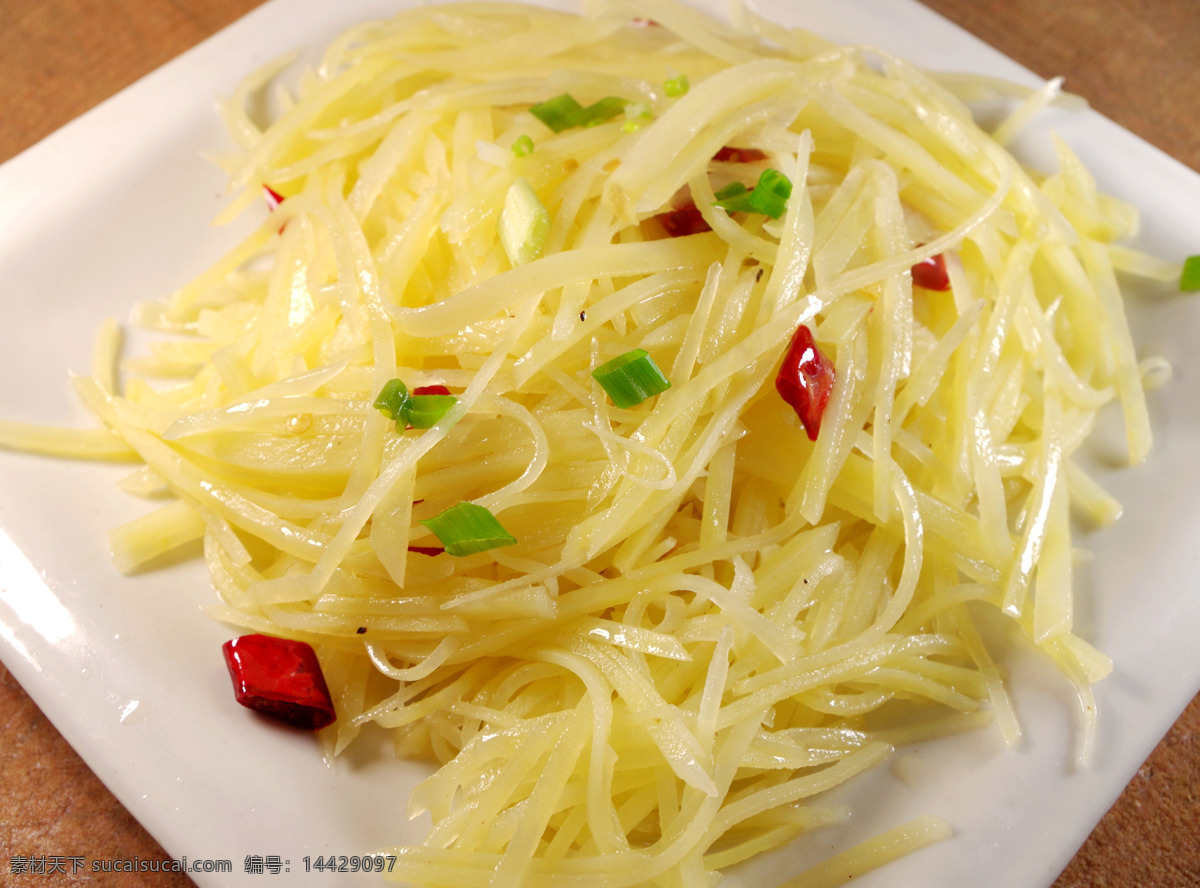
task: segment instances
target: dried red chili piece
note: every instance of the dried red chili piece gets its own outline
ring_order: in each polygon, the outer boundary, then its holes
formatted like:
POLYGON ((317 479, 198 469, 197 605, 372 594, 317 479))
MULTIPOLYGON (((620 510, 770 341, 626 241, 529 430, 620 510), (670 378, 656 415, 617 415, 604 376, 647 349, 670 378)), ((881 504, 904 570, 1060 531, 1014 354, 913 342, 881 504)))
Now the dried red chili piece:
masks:
POLYGON ((407 551, 431 557, 442 554, 445 548, 434 546, 426 546, 408 545, 407 551))
POLYGON ((285 197, 269 186, 264 184, 263 187, 264 197, 271 211, 275 209, 284 201, 285 197))
POLYGON ((713 157, 713 161, 743 163, 749 163, 767 159, 768 155, 763 150, 752 148, 741 148, 730 146, 723 146, 713 157))
POLYGON ((449 389, 445 386, 440 384, 434 384, 432 385, 421 386, 415 387, 412 391, 412 395, 418 396, 423 395, 436 395, 447 396, 451 394, 449 389))
POLYGON ((795 411, 805 429, 809 439, 813 441, 817 439, 823 414, 832 392, 836 376, 835 366, 818 348, 811 332, 807 326, 801 324, 794 333, 775 382, 778 393, 795 411))
POLYGON ((656 217, 670 238, 702 233, 712 229, 694 203, 690 202, 682 206, 662 214, 656 217))
POLYGON ((329 691, 314 649, 305 642, 259 634, 249 634, 226 642, 222 648, 238 702, 242 705, 305 730, 315 730, 331 724, 336 718, 329 691))
POLYGON ((939 253, 913 265, 912 270, 912 278, 915 285, 929 290, 946 291, 950 289, 950 283, 945 264, 944 255, 939 253))

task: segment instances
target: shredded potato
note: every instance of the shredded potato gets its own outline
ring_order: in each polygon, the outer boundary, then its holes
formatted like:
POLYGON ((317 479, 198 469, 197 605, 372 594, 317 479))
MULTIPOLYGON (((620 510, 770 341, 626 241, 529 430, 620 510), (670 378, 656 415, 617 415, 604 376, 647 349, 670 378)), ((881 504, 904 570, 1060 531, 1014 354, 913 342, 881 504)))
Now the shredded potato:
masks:
MULTIPOLYGON (((200 540, 221 604, 210 611, 231 626, 306 640, 317 648, 339 715, 322 740, 335 756, 369 723, 391 731, 397 751, 438 765, 411 796, 410 811, 433 817, 426 844, 398 849, 393 877, 428 887, 711 885, 714 873, 847 816, 820 794, 886 759, 894 746, 994 722, 1012 743, 1020 727, 976 620, 1000 616, 1058 663, 1079 689, 1092 739, 1091 686, 1111 664, 1072 630, 1072 513, 1107 524, 1120 510, 1074 457, 1104 405, 1120 402, 1132 463, 1148 454, 1151 432, 1115 270, 1161 275, 1163 264, 1116 243, 1136 226, 1136 212, 1103 194, 1064 143, 1054 175, 1023 168, 1003 146, 1060 88, 1052 80, 989 135, 958 96, 1001 89, 988 81, 933 77, 876 50, 838 47, 743 12, 735 29, 668 0, 598 3, 579 16, 497 2, 430 6, 356 28, 334 42, 320 66, 279 89, 270 121, 250 112, 290 60, 261 69, 222 108, 238 150, 224 159, 242 211, 263 213, 259 229, 205 274, 135 318, 164 335, 118 379, 116 326, 101 330, 93 372, 75 383, 103 428, 72 433, 4 423, 4 443, 58 455, 143 461, 123 489, 173 501, 111 535, 116 564, 133 571, 175 547, 200 540), (804 323, 838 374, 815 442, 771 386, 790 337, 804 323), (428 553, 439 543, 422 522, 460 501, 486 506, 518 543, 461 557, 428 553), (633 408, 615 408, 590 371, 634 347, 646 350, 671 387, 633 408), (458 400, 431 428, 405 430, 372 405, 391 378, 448 388, 458 400), (496 231, 515 182, 526 183, 551 219, 537 253, 513 264, 496 231), (780 218, 716 208, 715 194, 772 168, 794 186, 780 218), (614 119, 553 133, 529 108, 565 92, 585 106, 614 95, 627 103, 614 119), (912 266, 943 255, 951 289, 914 288, 912 266), (692 201, 703 223, 695 233, 667 237, 663 215, 692 201), (271 213, 253 206, 264 185, 284 198, 271 213), (727 145, 756 151, 743 160, 713 160, 727 145)), ((829 886, 950 833, 945 822, 926 816, 787 883, 829 886)))

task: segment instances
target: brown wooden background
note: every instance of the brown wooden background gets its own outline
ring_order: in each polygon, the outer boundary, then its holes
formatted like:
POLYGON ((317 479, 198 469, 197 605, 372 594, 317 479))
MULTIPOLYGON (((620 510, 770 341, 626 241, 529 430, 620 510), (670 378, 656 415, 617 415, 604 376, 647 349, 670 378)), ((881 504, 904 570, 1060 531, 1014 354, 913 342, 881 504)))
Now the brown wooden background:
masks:
MULTIPOLYGON (((1200 170, 1200 0, 925 0, 935 9, 1042 76, 1065 75, 1067 88, 1088 98, 1094 107, 1194 169, 1200 170)), ((0 162, 10 157, 256 6, 260 0, 0 0, 0 162)), ((92 859, 165 857, 164 852, 87 768, 6 670, 0 668, 0 885, 75 884, 178 888, 192 884, 183 876, 149 875, 78 878, 10 875, 10 855, 74 855, 92 859)), ((1139 888, 1189 888, 1200 885, 1200 697, 1194 700, 1058 880, 1055 887, 1132 886, 1139 888)))

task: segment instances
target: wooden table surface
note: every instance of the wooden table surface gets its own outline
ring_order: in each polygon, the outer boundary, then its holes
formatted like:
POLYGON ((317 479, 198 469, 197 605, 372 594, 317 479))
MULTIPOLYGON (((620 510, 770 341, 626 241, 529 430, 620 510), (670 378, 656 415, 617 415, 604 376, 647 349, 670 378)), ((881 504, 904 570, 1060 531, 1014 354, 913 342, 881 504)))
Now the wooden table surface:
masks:
MULTIPOLYGON (((1086 97, 1095 108, 1194 169, 1200 170, 1200 5, 1196 0, 981 0, 926 0, 927 4, 1042 76, 1065 75, 1067 88, 1086 97)), ((0 161, 7 159, 258 5, 259 0, 0 0, 0 161)), ((182 875, 45 877, 10 874, 11 855, 97 859, 163 858, 167 855, 89 770, 2 665, 0 668, 0 885, 73 884, 161 887, 191 885, 182 875)), ((1193 701, 1057 881, 1054 888, 1105 886, 1171 888, 1200 885, 1200 697, 1193 701)))

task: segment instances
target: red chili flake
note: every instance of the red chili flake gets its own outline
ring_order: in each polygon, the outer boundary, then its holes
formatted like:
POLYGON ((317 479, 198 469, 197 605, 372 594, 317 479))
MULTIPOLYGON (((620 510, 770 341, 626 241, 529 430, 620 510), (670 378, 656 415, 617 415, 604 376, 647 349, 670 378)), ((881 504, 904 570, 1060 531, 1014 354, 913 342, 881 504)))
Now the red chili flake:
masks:
POLYGON ((652 19, 641 17, 636 17, 630 20, 631 27, 658 27, 660 26, 658 22, 652 19))
POLYGON ((264 197, 270 210, 274 210, 285 200, 284 196, 280 194, 269 186, 264 184, 263 186, 264 197))
POLYGON ((431 557, 442 554, 445 548, 433 546, 425 546, 409 545, 407 548, 409 552, 413 552, 431 557))
POLYGON ((753 148, 741 148, 730 146, 723 146, 713 157, 713 161, 744 163, 766 160, 768 156, 764 151, 753 148))
POLYGON ((412 391, 412 395, 441 395, 445 396, 451 394, 450 390, 445 386, 440 384, 434 384, 432 385, 421 386, 415 387, 412 391))
POLYGON ((950 289, 949 277, 946 270, 944 256, 940 252, 912 266, 912 278, 915 285, 929 290, 946 291, 950 289))
POLYGON ((242 705, 305 730, 315 730, 331 724, 336 718, 329 691, 313 648, 304 642, 259 634, 249 634, 226 642, 222 648, 238 702, 242 705))
POLYGON ((835 367, 816 345, 812 333, 806 325, 800 325, 794 333, 775 382, 776 388, 782 399, 795 410, 811 441, 817 440, 823 414, 833 389, 836 376, 835 367))
POLYGON ((678 208, 661 214, 656 217, 662 225, 668 236, 673 237, 685 236, 704 232, 712 230, 694 203, 690 202, 678 208))

